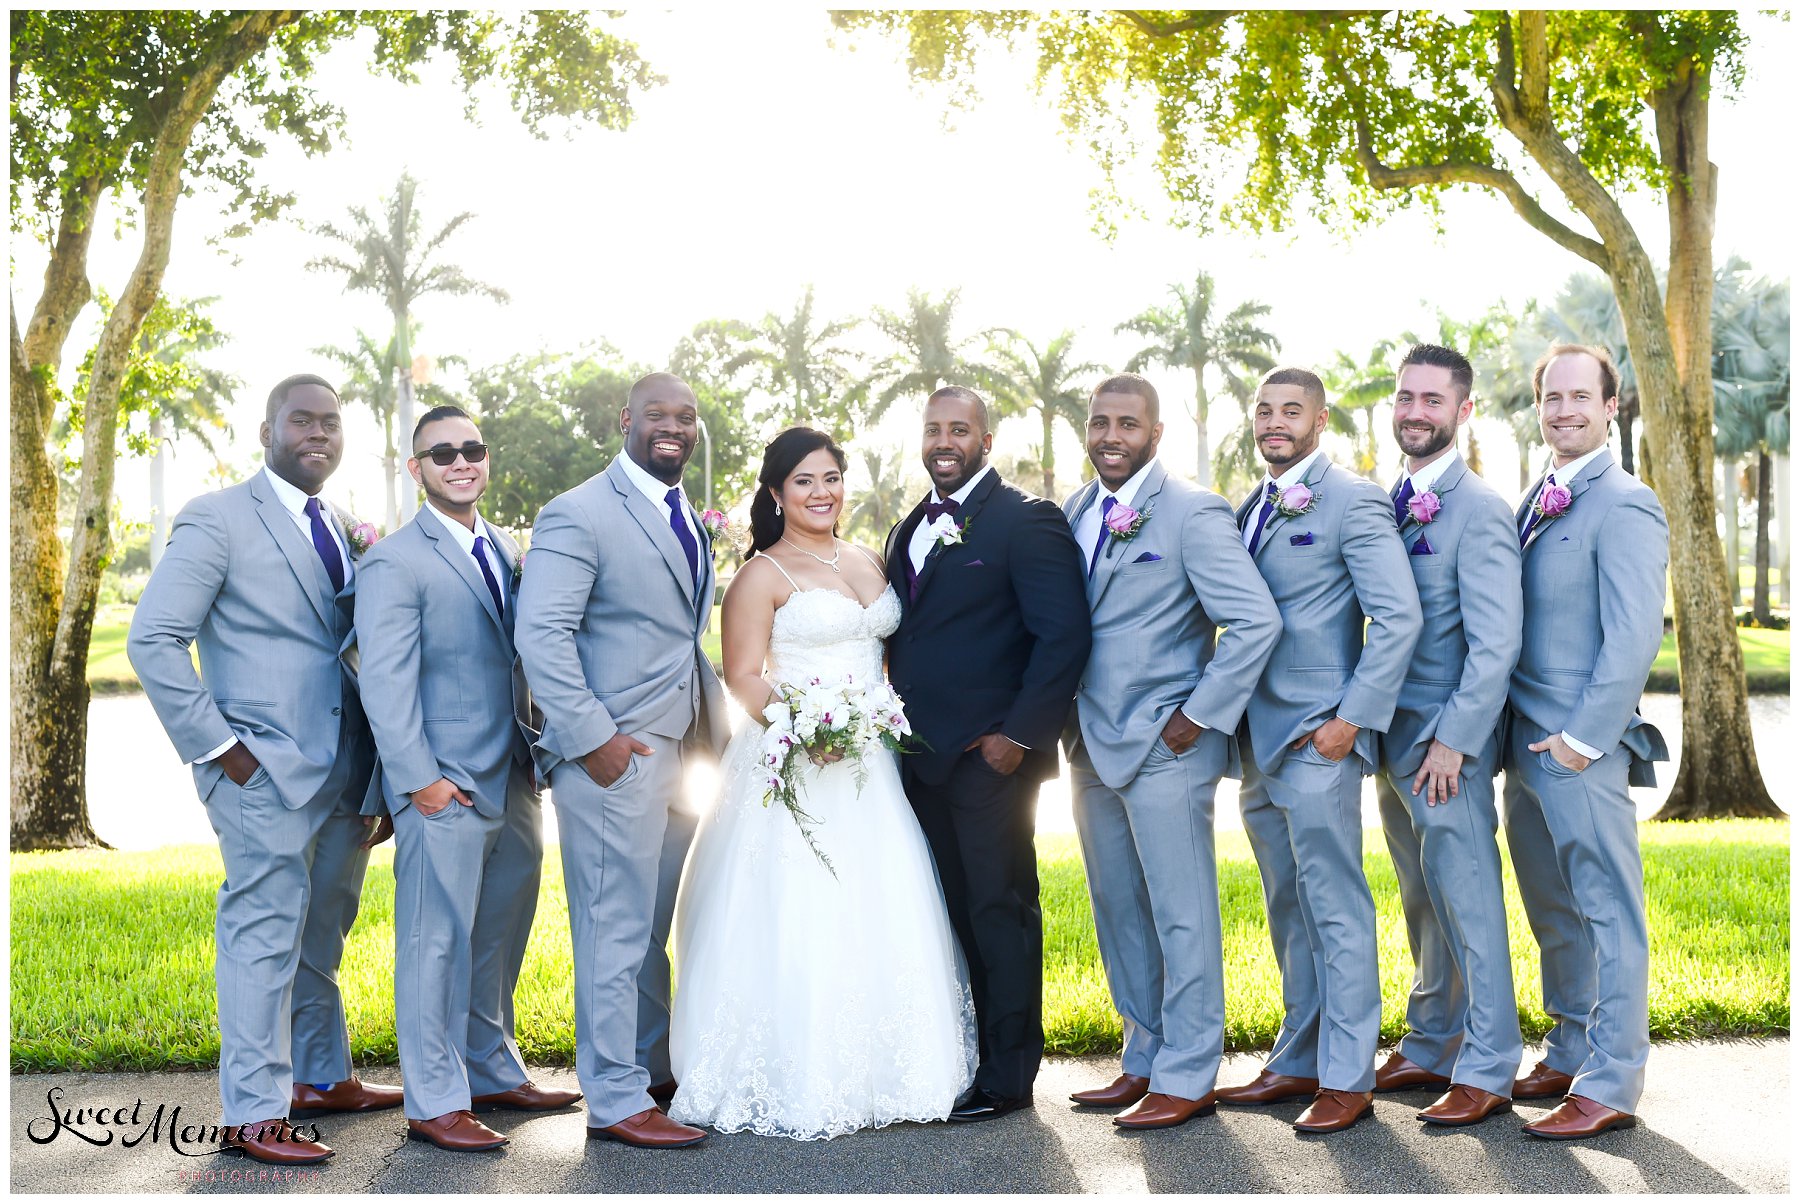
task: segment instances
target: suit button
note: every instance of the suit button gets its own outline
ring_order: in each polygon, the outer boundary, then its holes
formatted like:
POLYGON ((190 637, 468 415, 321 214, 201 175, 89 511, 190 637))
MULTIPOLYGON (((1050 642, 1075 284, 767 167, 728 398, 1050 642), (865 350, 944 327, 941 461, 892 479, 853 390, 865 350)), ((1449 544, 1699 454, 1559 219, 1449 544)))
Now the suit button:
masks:
POLYGON ((332 715, 336 716, 341 715, 341 707, 333 707, 331 711, 332 715))
POLYGON ((687 682, 683 682, 678 684, 678 690, 685 690, 687 682))

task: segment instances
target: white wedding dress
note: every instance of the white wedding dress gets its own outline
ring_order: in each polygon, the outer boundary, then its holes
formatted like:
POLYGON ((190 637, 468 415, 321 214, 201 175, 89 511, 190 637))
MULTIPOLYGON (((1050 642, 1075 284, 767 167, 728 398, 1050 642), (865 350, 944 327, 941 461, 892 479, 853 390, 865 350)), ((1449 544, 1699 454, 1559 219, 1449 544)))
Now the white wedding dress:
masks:
MULTIPOLYGON (((805 768, 799 805, 818 821, 813 834, 837 876, 818 861, 781 803, 765 806, 758 768, 762 727, 752 720, 736 733, 724 758, 718 809, 701 823, 681 881, 675 924, 676 983, 670 1048, 678 1090, 668 1114, 682 1123, 800 1139, 824 1139, 895 1122, 941 1120, 972 1081, 978 1057, 974 1015, 962 954, 947 916, 933 860, 901 786, 895 756, 879 746, 863 756, 861 787, 855 762, 805 768)), ((900 602, 890 587, 869 608, 832 589, 796 590, 774 615, 768 656, 775 680, 799 683, 810 677, 881 679, 884 640, 900 623, 900 602)))

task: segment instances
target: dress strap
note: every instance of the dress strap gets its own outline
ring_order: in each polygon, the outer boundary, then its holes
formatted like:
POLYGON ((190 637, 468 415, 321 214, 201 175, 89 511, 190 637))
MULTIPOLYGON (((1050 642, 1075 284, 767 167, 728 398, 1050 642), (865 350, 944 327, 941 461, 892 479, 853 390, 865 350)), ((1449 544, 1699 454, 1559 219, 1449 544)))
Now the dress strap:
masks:
POLYGON ((795 591, 799 591, 800 587, 778 560, 764 552, 759 552, 758 555, 773 565, 788 581, 790 585, 795 591))
POLYGON ((878 572, 885 572, 883 566, 877 557, 866 549, 853 543, 849 545, 865 556, 865 557, 878 572))

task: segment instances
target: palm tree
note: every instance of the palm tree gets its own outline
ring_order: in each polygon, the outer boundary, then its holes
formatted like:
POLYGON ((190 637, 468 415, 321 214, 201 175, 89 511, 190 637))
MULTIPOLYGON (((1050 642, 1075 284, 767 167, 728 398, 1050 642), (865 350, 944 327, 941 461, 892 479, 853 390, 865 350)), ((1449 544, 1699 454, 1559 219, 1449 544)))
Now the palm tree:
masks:
MULTIPOLYGON (((411 312, 416 300, 431 293, 480 294, 502 303, 510 300, 505 290, 470 278, 459 266, 433 262, 433 257, 463 224, 475 217, 472 212, 461 212, 428 238, 421 237, 421 219, 415 205, 417 184, 407 172, 403 172, 379 222, 362 207, 351 207, 349 230, 326 222, 315 232, 348 248, 349 258, 323 254, 308 263, 309 270, 331 269, 344 274, 346 291, 366 291, 380 295, 392 318, 398 366, 397 415, 399 429, 410 432, 413 422, 414 396, 410 368, 413 362, 411 312)), ((416 494, 410 490, 402 492, 402 518, 410 518, 416 505, 416 494)))
POLYGON ((868 320, 897 347, 895 352, 878 363, 862 387, 868 392, 881 385, 868 412, 869 422, 878 423, 896 398, 905 393, 928 395, 947 383, 986 388, 994 377, 993 370, 970 357, 977 344, 973 336, 959 337, 953 333, 954 317, 961 289, 951 289, 938 301, 919 289, 909 289, 904 313, 876 307, 868 320))
MULTIPOLYGON (((1360 363, 1350 353, 1339 351, 1333 363, 1321 374, 1325 382, 1337 395, 1337 400, 1329 409, 1329 426, 1349 438, 1355 454, 1354 470, 1371 479, 1375 478, 1378 459, 1378 441, 1375 426, 1377 405, 1392 401, 1396 387, 1395 360, 1399 353, 1394 339, 1378 342, 1360 363)), ((1408 334, 1403 337, 1406 344, 1419 341, 1408 334)))
POLYGON ((341 365, 347 374, 341 381, 339 392, 342 400, 360 402, 369 408, 381 426, 384 436, 383 467, 385 483, 385 512, 384 529, 391 532, 397 528, 399 515, 398 479, 399 461, 395 424, 398 397, 396 377, 399 371, 399 341, 391 337, 384 342, 358 328, 352 347, 324 346, 314 348, 313 353, 341 365))
POLYGON ((1151 362, 1192 371, 1195 384, 1194 418, 1198 435, 1196 480, 1204 486, 1211 483, 1207 420, 1209 397, 1205 378, 1208 367, 1218 374, 1227 392, 1247 410, 1252 390, 1251 378, 1275 366, 1273 358, 1280 350, 1280 340, 1258 324, 1271 310, 1261 302, 1244 302, 1222 316, 1215 311, 1214 280, 1201 269, 1191 290, 1180 283, 1170 287, 1175 303, 1147 310, 1115 327, 1118 333, 1133 333, 1153 340, 1128 360, 1127 371, 1140 371, 1151 362))
POLYGON ((854 492, 855 500, 845 516, 846 537, 864 542, 878 549, 882 548, 891 529, 907 512, 914 499, 914 486, 907 478, 903 452, 865 448, 860 452, 867 480, 857 483, 854 492))
POLYGON ((1041 350, 1018 332, 1004 329, 989 333, 1005 337, 1005 342, 992 345, 995 363, 995 392, 1003 416, 1037 414, 1043 427, 1040 460, 1044 498, 1055 498, 1054 425, 1059 417, 1079 436, 1085 427, 1087 391, 1078 381, 1105 373, 1104 366, 1091 362, 1072 363, 1074 331, 1066 329, 1053 337, 1041 350))
MULTIPOLYGON (((1713 357, 1716 452, 1726 460, 1726 477, 1734 476, 1733 461, 1744 456, 1755 455, 1756 527, 1753 615, 1759 626, 1770 626, 1769 574, 1770 562, 1769 528, 1772 505, 1772 459, 1788 452, 1791 365, 1790 334, 1790 289, 1785 282, 1749 279, 1749 265, 1734 256, 1721 271, 1715 294, 1713 357)), ((1728 528, 1735 526, 1735 514, 1727 514, 1728 528)))
POLYGON ((750 368, 754 386, 772 398, 770 416, 781 425, 804 424, 845 433, 856 422, 867 388, 857 381, 853 368, 857 357, 840 340, 860 323, 855 319, 817 323, 814 314, 814 288, 809 283, 790 316, 769 312, 757 324, 727 323, 730 335, 740 341, 744 347, 724 365, 728 373, 750 368))

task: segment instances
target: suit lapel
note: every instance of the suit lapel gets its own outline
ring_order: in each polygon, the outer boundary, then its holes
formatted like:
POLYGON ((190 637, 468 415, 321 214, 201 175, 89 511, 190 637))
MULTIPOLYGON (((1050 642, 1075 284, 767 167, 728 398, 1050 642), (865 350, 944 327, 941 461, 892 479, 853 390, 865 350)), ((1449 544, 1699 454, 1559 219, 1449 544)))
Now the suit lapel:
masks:
MULTIPOLYGON (((1088 584, 1090 607, 1096 606, 1116 571, 1124 561, 1129 544, 1113 538, 1106 538, 1093 574, 1088 584)), ((1167 479, 1166 469, 1157 461, 1130 505, 1142 514, 1151 508, 1167 479)))
POLYGON ((330 630, 337 630, 331 612, 335 593, 318 552, 300 533, 291 514, 274 494, 272 489, 260 475, 251 479, 251 492, 258 502, 258 516, 287 560, 302 590, 321 622, 330 630))
MULTIPOLYGON (((1065 502, 1064 510, 1072 535, 1075 535, 1085 514, 1094 506, 1101 486, 1098 478, 1085 484, 1065 502)), ((1086 580, 1087 597, 1091 610, 1097 599, 1094 577, 1088 576, 1086 580)), ((1083 559, 1084 574, 1093 552, 1092 545, 1081 546, 1077 538, 1078 546, 1083 559)))
MULTIPOLYGON (((1278 498, 1277 505, 1263 531, 1255 555, 1258 559, 1271 546, 1273 533, 1290 518, 1280 511, 1278 498)), ((1315 487, 1331 466, 1332 462, 1322 453, 1314 461, 1302 478, 1300 483, 1305 484, 1315 495, 1319 492, 1315 487)))
MULTIPOLYGON (((959 506, 954 521, 965 530, 971 526, 981 506, 1000 481, 997 471, 990 469, 985 477, 959 506)), ((918 574, 917 582, 919 597, 923 597, 929 581, 940 561, 945 545, 941 541, 933 543, 918 574)))
POLYGON ((923 518, 925 502, 923 498, 895 528, 890 538, 886 563, 889 582, 902 603, 903 612, 910 611, 913 604, 912 592, 907 579, 911 572, 910 545, 914 533, 923 518))
POLYGON ((607 476, 620 496, 627 511, 661 554, 670 571, 677 579, 690 603, 696 603, 698 591, 685 554, 670 525, 668 515, 653 504, 632 482, 619 460, 615 460, 607 470, 607 476))
POLYGON ((473 555, 465 552, 453 538, 446 538, 447 532, 439 531, 436 519, 428 519, 421 510, 413 520, 433 543, 439 556, 461 577, 503 636, 505 632, 504 620, 494 604, 494 599, 481 576, 473 555))
POLYGON ((510 645, 512 640, 516 609, 516 588, 520 555, 517 545, 508 533, 482 521, 501 559, 503 575, 501 585, 503 594, 508 600, 502 624, 510 645))

